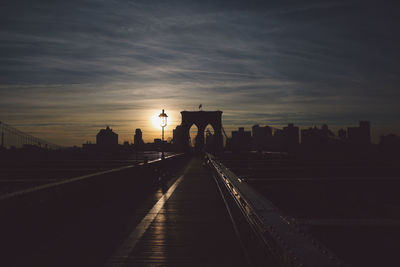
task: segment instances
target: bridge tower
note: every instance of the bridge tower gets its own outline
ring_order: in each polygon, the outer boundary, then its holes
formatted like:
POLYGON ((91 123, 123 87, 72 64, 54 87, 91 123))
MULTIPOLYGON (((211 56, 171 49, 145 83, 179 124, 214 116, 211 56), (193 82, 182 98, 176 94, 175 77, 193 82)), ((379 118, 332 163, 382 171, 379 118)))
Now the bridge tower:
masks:
POLYGON ((198 152, 202 151, 204 148, 204 132, 207 126, 211 125, 214 130, 215 151, 222 151, 223 147, 222 124, 222 111, 205 111, 202 110, 198 111, 181 111, 182 121, 180 127, 181 134, 178 140, 175 140, 178 145, 182 148, 186 150, 189 148, 189 143, 190 135, 189 131, 193 124, 197 126, 198 131, 196 139, 195 147, 195 151, 198 152))

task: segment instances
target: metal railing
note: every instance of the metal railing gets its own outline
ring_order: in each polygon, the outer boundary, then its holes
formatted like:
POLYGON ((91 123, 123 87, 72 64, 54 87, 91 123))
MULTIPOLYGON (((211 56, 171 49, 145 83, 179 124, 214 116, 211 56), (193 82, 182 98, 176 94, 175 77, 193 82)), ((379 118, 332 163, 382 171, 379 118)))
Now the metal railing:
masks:
MULTIPOLYGON (((151 160, 145 163, 132 164, 94 173, 84 175, 76 177, 64 179, 61 181, 54 182, 25 189, 19 191, 13 192, 6 194, 0 196, 0 201, 21 196, 26 195, 37 192, 46 190, 53 191, 60 187, 67 185, 76 184, 80 183, 93 178, 104 175, 118 172, 136 167, 145 166, 153 164, 157 164, 162 162, 162 159, 158 158, 158 159, 151 160)), ((170 155, 165 157, 165 160, 169 160, 184 155, 181 153, 179 154, 170 155)))
MULTIPOLYGON (((135 206, 136 201, 140 201, 159 188, 156 169, 173 172, 181 170, 187 160, 185 156, 181 154, 167 157, 163 160, 152 160, 146 164, 130 165, 94 173, 43 185, 0 196, 0 213, 1 219, 0 226, 0 248, 4 255, 2 262, 4 266, 17 266, 14 262, 15 258, 23 256, 30 246, 36 245, 38 239, 51 237, 60 228, 68 228, 75 229, 74 225, 82 220, 97 224, 97 219, 105 220, 107 226, 111 220, 118 220, 120 214, 128 211, 135 206)), ((60 240, 56 236, 55 243, 60 240)))
POLYGON ((266 249, 284 266, 314 266, 318 267, 341 266, 345 266, 345 264, 320 242, 304 231, 294 218, 285 215, 275 206, 263 196, 257 192, 211 155, 207 153, 208 164, 227 187, 236 202, 255 232, 261 239, 266 249))

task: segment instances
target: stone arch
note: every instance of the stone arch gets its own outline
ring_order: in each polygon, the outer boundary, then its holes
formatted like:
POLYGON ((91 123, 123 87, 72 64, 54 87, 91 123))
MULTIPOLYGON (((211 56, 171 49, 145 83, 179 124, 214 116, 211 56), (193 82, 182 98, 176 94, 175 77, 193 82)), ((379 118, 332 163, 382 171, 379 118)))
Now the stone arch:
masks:
POLYGON ((215 147, 215 151, 221 151, 223 148, 222 125, 222 111, 181 111, 182 119, 181 126, 182 132, 182 136, 183 140, 181 140, 183 147, 187 149, 189 146, 188 142, 189 138, 189 131, 193 124, 197 125, 198 131, 198 138, 196 143, 195 151, 198 152, 202 151, 204 148, 204 131, 209 124, 214 129, 215 147))

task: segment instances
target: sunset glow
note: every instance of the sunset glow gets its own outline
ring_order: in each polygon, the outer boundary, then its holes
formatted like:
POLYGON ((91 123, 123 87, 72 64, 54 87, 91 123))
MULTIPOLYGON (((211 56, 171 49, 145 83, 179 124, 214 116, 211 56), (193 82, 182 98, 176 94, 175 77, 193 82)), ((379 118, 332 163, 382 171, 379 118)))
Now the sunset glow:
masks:
MULTIPOLYGON (((153 128, 159 130, 163 129, 162 128, 160 124, 160 120, 159 116, 161 112, 162 111, 159 111, 155 113, 151 116, 151 123, 153 128)), ((169 111, 165 111, 165 113, 168 113, 168 122, 165 128, 166 129, 173 129, 170 126, 172 119, 170 113, 167 112, 169 111)))
POLYGON ((391 26, 398 16, 393 7, 383 5, 380 10, 386 19, 377 21, 376 27, 368 28, 371 16, 375 14, 375 8, 353 13, 344 12, 351 3, 319 4, 305 2, 279 3, 260 2, 255 6, 246 7, 245 2, 222 7, 212 1, 200 5, 185 1, 173 8, 162 2, 103 1, 101 5, 90 4, 85 9, 80 2, 62 2, 52 5, 44 5, 47 9, 36 8, 42 1, 27 1, 21 11, 18 2, 11 4, 1 18, 4 47, 0 52, 0 120, 26 132, 61 145, 80 145, 88 140, 93 142, 98 131, 109 124, 125 140, 133 141, 133 130, 142 128, 145 141, 151 141, 162 131, 157 118, 163 108, 168 115, 168 125, 165 129, 166 136, 172 136, 172 131, 180 122, 180 110, 196 111, 202 102, 204 110, 223 110, 223 128, 229 133, 241 126, 248 128, 255 124, 279 126, 294 123, 304 128, 325 123, 334 129, 356 125, 359 120, 368 118, 374 126, 372 135, 375 143, 387 129, 399 134, 399 75, 394 71, 398 69, 398 39, 390 40, 398 34, 391 26), (246 10, 246 15, 238 16, 238 10, 246 10), (337 20, 337 14, 343 14, 343 18, 337 20))
POLYGON ((160 125, 160 118, 158 117, 159 115, 159 113, 154 114, 151 118, 152 126, 156 129, 160 130, 162 129, 160 125))

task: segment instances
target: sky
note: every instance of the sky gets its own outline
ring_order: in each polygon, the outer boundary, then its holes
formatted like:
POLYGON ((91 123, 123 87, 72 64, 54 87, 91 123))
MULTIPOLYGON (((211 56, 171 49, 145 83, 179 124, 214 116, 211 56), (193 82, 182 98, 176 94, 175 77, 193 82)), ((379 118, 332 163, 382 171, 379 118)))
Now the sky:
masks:
POLYGON ((170 118, 165 137, 171 137, 173 128, 181 122, 181 110, 197 110, 200 103, 205 110, 223 110, 223 126, 228 133, 241 125, 249 129, 254 124, 280 126, 292 123, 304 128, 325 123, 335 130, 341 127, 356 126, 359 120, 370 120, 375 143, 379 135, 386 133, 400 134, 400 51, 400 8, 396 1, 218 1, 95 0, 63 1, 56 0, 13 1, 3 0, 0 4, 0 120, 28 133, 61 145, 79 145, 88 141, 93 142, 98 131, 108 125, 120 136, 120 142, 133 140, 134 129, 141 128, 146 142, 160 136, 160 130, 152 124, 152 117, 164 109, 170 118))

